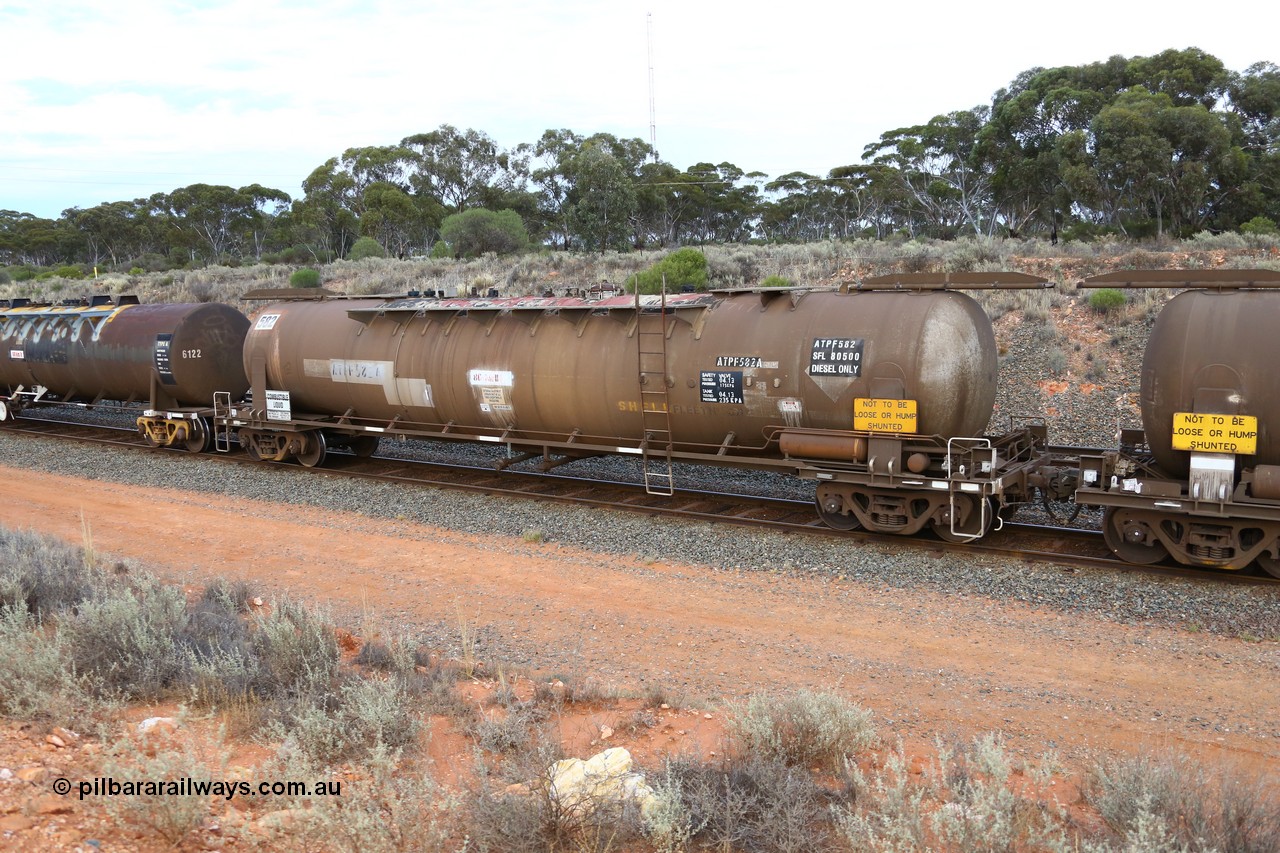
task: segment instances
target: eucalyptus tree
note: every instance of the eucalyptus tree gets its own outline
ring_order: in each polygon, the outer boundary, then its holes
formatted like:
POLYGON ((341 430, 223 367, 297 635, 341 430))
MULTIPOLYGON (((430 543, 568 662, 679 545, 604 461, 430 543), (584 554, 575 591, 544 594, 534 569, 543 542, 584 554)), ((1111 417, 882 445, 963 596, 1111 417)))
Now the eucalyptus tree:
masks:
POLYGON ((421 242, 422 234, 420 209, 409 195, 400 186, 388 181, 377 181, 365 187, 362 197, 362 211, 359 221, 360 234, 374 239, 392 255, 404 257, 416 247, 425 248, 425 243, 421 242))
POLYGON ((831 212, 833 205, 833 194, 828 181, 804 172, 790 172, 766 183, 763 190, 776 198, 763 204, 758 228, 762 237, 772 240, 804 241, 821 240, 830 236, 831 212))
POLYGON ((1153 223, 1156 236, 1164 234, 1167 226, 1176 233, 1187 233, 1201 228, 1209 219, 1232 185, 1246 175, 1247 161, 1243 151, 1232 144, 1230 132, 1221 119, 1199 103, 1177 106, 1169 95, 1137 87, 1119 95, 1114 102, 1103 108, 1091 122, 1088 134, 1076 132, 1066 153, 1065 180, 1081 203, 1105 212, 1108 222, 1127 234, 1145 223, 1153 223))
POLYGON ((227 258, 243 256, 247 247, 251 252, 260 252, 270 217, 290 201, 289 196, 281 191, 255 184, 237 189, 223 185, 198 184, 174 190, 167 195, 161 194, 152 197, 151 202, 157 211, 169 215, 171 226, 179 234, 179 242, 189 253, 192 260, 202 257, 211 262, 219 262, 227 258))
POLYGON ((317 261, 325 261, 345 255, 358 235, 359 218, 355 210, 356 181, 350 173, 339 168, 338 158, 331 158, 315 170, 303 181, 304 197, 293 204, 289 218, 293 227, 294 241, 306 246, 317 261))
POLYGON ((831 208, 829 213, 832 223, 833 236, 844 238, 857 236, 869 229, 878 239, 886 236, 889 230, 881 201, 876 191, 877 184, 881 182, 880 174, 882 170, 881 166, 856 164, 837 167, 828 172, 827 183, 831 192, 831 208))
POLYGON ((436 130, 407 137, 399 143, 409 170, 408 183, 415 195, 434 198, 442 210, 455 213, 477 206, 492 205, 507 193, 522 188, 527 178, 527 162, 521 154, 502 150, 494 140, 485 133, 473 129, 461 130, 444 123, 436 130))
POLYGON ((901 191, 898 196, 910 206, 901 213, 904 219, 932 224, 936 236, 953 236, 964 229, 976 234, 992 234, 1000 222, 994 203, 992 171, 981 155, 978 137, 990 114, 989 107, 978 107, 936 116, 927 123, 884 132, 878 142, 868 145, 863 155, 876 164, 891 167, 891 171, 882 172, 880 177, 896 180, 901 191))
POLYGON ((698 163, 685 170, 689 180, 678 191, 688 205, 688 215, 682 220, 682 240, 702 243, 715 242, 741 242, 751 238, 755 232, 763 202, 762 186, 767 176, 760 172, 745 172, 737 166, 726 161, 719 164, 698 163))
POLYGON ((567 219, 576 241, 586 250, 626 249, 628 245, 632 222, 639 208, 632 178, 624 161, 613 153, 610 147, 593 138, 586 141, 570 162, 574 186, 567 219))
POLYGON ((1230 77, 1221 60, 1195 47, 1181 50, 1169 49, 1148 57, 1135 57, 1129 60, 1126 70, 1125 88, 1141 87, 1153 94, 1166 95, 1174 107, 1199 106, 1212 111, 1226 93, 1230 77))
POLYGON ((59 262, 69 262, 75 259, 83 244, 82 238, 65 219, 53 220, 36 216, 32 214, 9 210, 0 210, 0 260, 9 265, 49 266, 59 262))
POLYGON ((108 260, 113 267, 147 253, 167 254, 163 232, 158 234, 151 204, 148 200, 141 200, 109 202, 82 210, 74 208, 63 212, 63 216, 83 237, 88 253, 88 261, 96 265, 108 260))
POLYGON ((1239 143, 1248 158, 1248 177, 1234 188, 1223 204, 1225 216, 1219 227, 1232 227, 1260 215, 1268 217, 1273 221, 1280 221, 1280 67, 1270 62, 1259 62, 1248 67, 1244 72, 1230 74, 1227 87, 1229 112, 1238 127, 1239 143))
POLYGON ((632 243, 638 247, 655 244, 660 246, 674 242, 679 209, 675 202, 675 190, 681 175, 680 171, 672 164, 661 161, 652 161, 641 164, 635 186, 637 209, 632 221, 632 243))
POLYGON ((642 168, 655 152, 640 139, 621 139, 605 132, 586 137, 565 129, 545 131, 537 144, 520 146, 519 153, 531 159, 531 179, 538 192, 541 224, 548 236, 562 247, 581 246, 591 249, 626 246, 640 208, 635 186, 642 180, 642 168))

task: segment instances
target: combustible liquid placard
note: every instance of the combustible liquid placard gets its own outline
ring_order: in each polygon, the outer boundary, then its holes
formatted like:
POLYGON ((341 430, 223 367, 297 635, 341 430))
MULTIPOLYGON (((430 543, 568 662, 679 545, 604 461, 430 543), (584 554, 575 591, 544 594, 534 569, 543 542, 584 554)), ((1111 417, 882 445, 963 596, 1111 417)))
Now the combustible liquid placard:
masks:
POLYGON ((882 432, 903 433, 915 433, 917 426, 917 401, 911 400, 876 398, 854 398, 854 429, 882 432))
POLYGON ((1188 413, 1175 413, 1173 420, 1172 449, 1206 453, 1229 453, 1251 455, 1256 454, 1257 434, 1257 420, 1256 416, 1188 413))

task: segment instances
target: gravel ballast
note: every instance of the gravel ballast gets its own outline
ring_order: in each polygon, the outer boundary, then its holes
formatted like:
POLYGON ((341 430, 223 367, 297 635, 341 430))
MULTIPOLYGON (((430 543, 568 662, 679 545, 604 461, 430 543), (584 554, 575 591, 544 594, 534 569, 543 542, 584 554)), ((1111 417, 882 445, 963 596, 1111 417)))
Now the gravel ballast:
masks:
MULTIPOLYGON (((534 530, 544 539, 600 552, 701 564, 720 570, 832 576, 877 586, 980 598, 1095 616, 1124 623, 1147 623, 1249 637, 1280 637, 1280 593, 1273 589, 1154 577, 1137 572, 1096 570, 1067 572, 1052 564, 1023 564, 977 554, 969 558, 912 547, 895 548, 821 536, 779 536, 729 525, 653 519, 644 515, 329 476, 292 465, 229 465, 168 452, 114 451, 104 448, 0 432, 0 452, 10 465, 69 476, 162 488, 175 488, 278 503, 296 503, 372 517, 410 520, 472 534, 521 539, 534 530)), ((707 467, 703 488, 740 489, 745 472, 707 467), (715 480, 722 472, 729 479, 722 484, 715 480)), ((426 454, 469 447, 451 445, 421 448, 426 454)), ((331 523, 345 528, 353 522, 346 516, 331 523)))

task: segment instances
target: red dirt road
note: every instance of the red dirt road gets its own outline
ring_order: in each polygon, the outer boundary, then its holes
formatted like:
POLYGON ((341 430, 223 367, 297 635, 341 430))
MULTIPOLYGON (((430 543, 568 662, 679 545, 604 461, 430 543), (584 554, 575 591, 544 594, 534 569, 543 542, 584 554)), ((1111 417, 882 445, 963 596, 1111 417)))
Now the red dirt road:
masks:
POLYGON ((875 711, 880 732, 915 740, 939 733, 963 738, 1000 729, 1012 749, 1030 758, 1053 747, 1067 760, 1080 760, 1094 749, 1171 748, 1273 769, 1280 767, 1280 646, 1152 626, 1129 626, 1086 615, 1064 614, 998 602, 883 589, 836 579, 715 571, 699 566, 642 562, 550 544, 471 536, 427 526, 314 509, 68 478, 4 468, 0 491, 5 526, 34 529, 80 544, 87 521, 96 551, 138 561, 163 576, 196 586, 217 576, 249 579, 265 598, 284 593, 330 605, 339 619, 373 613, 407 628, 459 626, 461 618, 488 643, 478 652, 493 662, 638 690, 656 686, 696 703, 801 687, 837 692, 875 711))

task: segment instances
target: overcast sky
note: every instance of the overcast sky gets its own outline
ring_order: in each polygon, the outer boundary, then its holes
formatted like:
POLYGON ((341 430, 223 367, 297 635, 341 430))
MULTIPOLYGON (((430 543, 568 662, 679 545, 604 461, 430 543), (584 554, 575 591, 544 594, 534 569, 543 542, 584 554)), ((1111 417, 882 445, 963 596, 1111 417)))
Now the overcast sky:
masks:
POLYGON ((1238 72, 1257 61, 1280 62, 1273 3, 1166 2, 1145 7, 1114 0, 1004 3, 711 0, 564 0, 555 3, 479 0, 398 2, 394 0, 170 0, 166 2, 79 0, 0 0, 0 27, 6 52, 0 65, 0 208, 55 218, 68 208, 150 196, 194 183, 266 185, 299 197, 301 182, 313 169, 353 146, 387 145, 446 124, 483 131, 505 148, 536 140, 549 128, 650 139, 650 51, 659 157, 682 170, 700 161, 727 162, 774 177, 794 170, 824 175, 834 167, 859 162, 864 147, 885 131, 983 103, 1024 70, 1199 46, 1238 72))

